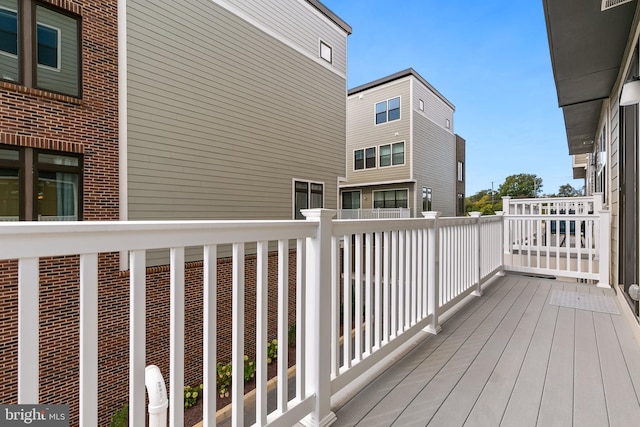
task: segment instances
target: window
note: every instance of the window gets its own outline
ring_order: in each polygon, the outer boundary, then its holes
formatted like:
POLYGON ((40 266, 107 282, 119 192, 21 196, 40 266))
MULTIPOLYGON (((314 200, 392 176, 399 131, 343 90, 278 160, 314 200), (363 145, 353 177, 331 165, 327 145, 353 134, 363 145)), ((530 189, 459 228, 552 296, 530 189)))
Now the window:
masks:
POLYGON ((447 118, 445 124, 447 129, 450 129, 451 125, 449 118, 448 120, 447 118))
POLYGON ((302 215, 301 210, 306 209, 323 208, 323 184, 304 181, 294 181, 294 198, 295 208, 294 219, 305 219, 304 215, 302 215))
POLYGON ((373 193, 374 199, 374 208, 408 208, 408 190, 404 189, 405 190, 397 190, 377 191, 373 193))
POLYGON ((77 97, 81 97, 80 34, 80 18, 70 13, 33 0, 23 1, 18 11, 17 0, 0 0, 0 78, 26 86, 77 97))
POLYGON ((361 205, 360 204, 360 191, 343 191, 342 194, 342 209, 360 209, 361 205))
POLYGON ((381 167, 393 165, 399 165, 404 164, 404 142, 398 142, 400 143, 389 144, 380 146, 379 150, 380 156, 379 164, 381 167))
POLYGON ((358 170, 374 168, 376 167, 376 147, 370 147, 370 148, 355 150, 354 153, 354 170, 358 170))
POLYGON ((421 98, 419 101, 419 107, 420 111, 424 111, 424 102, 421 98))
POLYGON ((423 207, 423 211, 432 211, 432 188, 427 187, 423 187, 422 190, 423 207))
POLYGON ((80 155, 16 147, 0 146, 0 221, 34 220, 45 221, 75 221, 82 219, 82 159, 80 155))
POLYGON ((396 97, 391 99, 376 103, 375 108, 375 123, 378 124, 400 119, 400 97, 396 97))
POLYGON ((464 180, 464 165, 462 161, 458 161, 457 164, 457 179, 460 183, 461 182, 464 180))
POLYGON ((328 45, 322 41, 320 41, 320 57, 330 63, 332 63, 332 50, 331 46, 328 45))
POLYGON ((464 194, 460 193, 459 192, 457 196, 458 198, 458 214, 460 215, 465 213, 465 203, 464 194))

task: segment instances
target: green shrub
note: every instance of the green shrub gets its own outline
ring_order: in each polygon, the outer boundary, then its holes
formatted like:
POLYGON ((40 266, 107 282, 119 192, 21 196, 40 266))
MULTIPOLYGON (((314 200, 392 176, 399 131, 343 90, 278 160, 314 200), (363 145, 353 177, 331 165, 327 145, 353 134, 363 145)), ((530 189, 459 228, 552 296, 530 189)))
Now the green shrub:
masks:
POLYGON ((203 384, 194 387, 188 386, 184 386, 184 407, 189 408, 195 405, 199 396, 201 396, 203 388, 203 384))
POLYGON ((267 363, 270 364, 274 361, 277 360, 278 352, 278 343, 277 339, 273 339, 272 341, 267 344, 267 363))
POLYGON ((248 356, 246 354, 244 357, 244 378, 245 382, 248 381, 255 376, 256 369, 257 369, 255 362, 250 360, 248 356))
POLYGON ((128 427, 128 404, 125 404, 122 408, 113 413, 110 422, 110 427, 128 427))
POLYGON ((232 371, 232 367, 231 363, 226 364, 218 363, 217 366, 217 383, 218 395, 222 398, 229 396, 229 390, 231 383, 232 377, 231 375, 232 371))
POLYGON ((293 324, 289 326, 288 333, 288 338, 289 346, 291 347, 295 347, 296 345, 296 326, 297 325, 293 324))

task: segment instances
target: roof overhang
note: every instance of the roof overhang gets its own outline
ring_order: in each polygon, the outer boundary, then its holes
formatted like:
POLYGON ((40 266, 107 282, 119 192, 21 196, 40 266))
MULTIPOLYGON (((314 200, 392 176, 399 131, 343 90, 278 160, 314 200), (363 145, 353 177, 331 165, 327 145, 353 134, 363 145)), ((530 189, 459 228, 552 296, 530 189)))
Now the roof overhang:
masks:
POLYGON ((551 58, 559 105, 563 110, 569 150, 569 154, 587 153, 592 151, 603 100, 609 97, 618 76, 638 2, 634 0, 601 12, 601 2, 597 0, 543 0, 551 58))

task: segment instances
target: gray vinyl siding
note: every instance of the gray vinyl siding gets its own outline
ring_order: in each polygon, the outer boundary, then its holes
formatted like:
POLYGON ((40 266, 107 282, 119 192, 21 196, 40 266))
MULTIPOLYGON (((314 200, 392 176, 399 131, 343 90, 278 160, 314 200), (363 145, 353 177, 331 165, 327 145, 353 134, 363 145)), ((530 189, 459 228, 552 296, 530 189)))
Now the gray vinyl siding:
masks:
POLYGON ((611 242, 610 246, 611 256, 611 275, 613 279, 612 284, 618 284, 619 252, 619 211, 620 207, 619 202, 619 188, 620 184, 619 171, 619 96, 614 96, 610 98, 610 107, 609 140, 610 142, 607 155, 609 180, 608 184, 609 195, 608 200, 609 204, 608 208, 611 214, 611 242))
POLYGON ((344 176, 345 105, 346 84, 345 79, 275 39, 211 1, 195 0, 182 2, 133 0, 127 2, 128 82, 128 215, 131 220, 198 219, 292 219, 293 178, 324 183, 324 203, 327 208, 337 208, 337 176, 344 176))
POLYGON ((422 205, 422 187, 432 187, 433 197, 432 210, 440 212, 442 216, 456 216, 456 151, 455 136, 448 130, 436 124, 422 115, 417 113, 414 115, 413 132, 414 178, 417 182, 416 203, 419 210, 422 205))
POLYGON ((413 88, 414 87, 413 109, 417 115, 421 115, 429 119, 439 126, 446 128, 446 121, 449 120, 450 126, 449 130, 452 134, 454 127, 453 116, 454 110, 435 94, 421 83, 419 80, 414 78, 413 88), (424 102, 424 112, 419 109, 419 102, 422 98, 424 102))
POLYGON ((409 79, 403 79, 348 97, 347 102, 347 138, 346 161, 346 176, 349 184, 354 184, 393 181, 410 179, 410 114, 411 108, 409 79), (371 147, 376 147, 376 155, 379 156, 378 147, 386 144, 405 141, 405 165, 379 167, 379 158, 376 159, 376 168, 354 171, 354 150, 371 147), (400 96, 400 119, 382 124, 375 125, 375 103, 400 96))
POLYGON ((346 33, 304 0, 254 0, 250 2, 243 0, 224 0, 230 5, 250 17, 261 25, 282 36, 308 54, 319 58, 319 43, 320 39, 333 48, 333 68, 342 75, 346 75, 347 62, 345 37, 346 33))

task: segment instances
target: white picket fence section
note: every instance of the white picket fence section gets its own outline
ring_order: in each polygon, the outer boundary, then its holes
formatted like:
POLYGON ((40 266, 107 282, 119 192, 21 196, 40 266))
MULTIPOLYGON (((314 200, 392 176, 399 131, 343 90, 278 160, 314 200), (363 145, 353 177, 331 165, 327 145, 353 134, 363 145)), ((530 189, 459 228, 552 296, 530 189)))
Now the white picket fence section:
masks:
MULTIPOLYGON (((216 374, 216 263, 219 245, 232 245, 233 294, 232 425, 244 425, 243 388, 245 261, 246 246, 250 244, 257 254, 257 370, 256 426, 290 426, 301 420, 310 426, 329 425, 335 417, 331 409, 331 397, 348 386, 420 331, 439 332, 438 316, 471 293, 481 295, 481 284, 503 269, 503 253, 523 253, 542 248, 523 245, 522 238, 538 232, 541 219, 536 215, 503 216, 442 218, 435 212, 424 212, 425 219, 334 220, 335 210, 318 209, 305 211, 307 221, 184 221, 162 222, 9 222, 0 224, 0 260, 19 259, 18 374, 18 403, 38 403, 39 355, 39 258, 80 254, 80 426, 98 425, 98 253, 129 252, 130 282, 130 344, 129 389, 130 426, 145 425, 145 296, 146 251, 169 247, 171 276, 170 362, 169 383, 171 425, 183 426, 183 395, 185 308, 185 247, 203 247, 204 272, 203 353, 204 413, 205 425, 215 426, 216 374), (278 382, 277 409, 268 414, 266 379, 268 250, 278 246, 278 376, 286 378, 288 317, 288 252, 296 245, 296 337, 297 361, 294 397, 290 399, 286 381, 278 382)), ((587 229, 596 229, 594 218, 575 214, 568 219, 558 214, 556 221, 577 220, 576 227, 584 222, 587 229)), ((577 253, 597 256, 597 250, 575 247, 577 253)), ((583 273, 584 277, 598 277, 590 271, 583 273)))
POLYGON ((337 215, 337 219, 384 219, 411 218, 411 209, 407 208, 374 208, 372 209, 339 209, 337 215))
POLYGON ((519 272, 598 281, 598 286, 609 287, 610 213, 602 208, 602 199, 600 193, 593 196, 576 198, 518 199, 503 198, 503 204, 505 223, 504 245, 505 251, 504 261, 506 270, 519 272))

